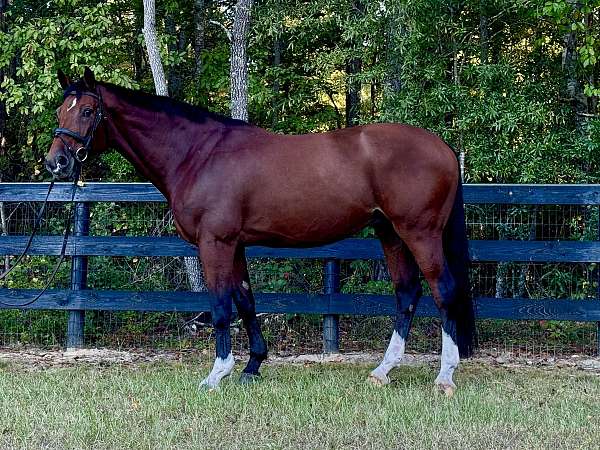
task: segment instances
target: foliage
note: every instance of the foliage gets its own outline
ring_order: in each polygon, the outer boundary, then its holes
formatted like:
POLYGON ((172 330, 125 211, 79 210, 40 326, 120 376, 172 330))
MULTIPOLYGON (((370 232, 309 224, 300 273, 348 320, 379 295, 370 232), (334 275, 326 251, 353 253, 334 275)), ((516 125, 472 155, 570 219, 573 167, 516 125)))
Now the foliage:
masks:
MULTIPOLYGON (((338 128, 344 125, 348 85, 358 81, 361 86, 360 123, 391 121, 417 125, 436 132, 465 156, 465 179, 470 182, 583 183, 600 182, 600 123, 598 107, 600 71, 600 0, 382 0, 374 3, 363 0, 265 0, 255 3, 249 48, 250 94, 250 121, 282 134, 317 132, 338 128), (359 73, 348 73, 348 61, 360 60, 359 73), (569 56, 565 37, 573 36, 574 54, 569 56), (586 107, 583 113, 574 107, 575 100, 586 107)), ((32 181, 48 178, 42 163, 55 123, 54 111, 62 96, 55 76, 58 68, 77 78, 88 64, 100 79, 153 92, 142 35, 142 4, 123 0, 11 0, 0 24, 0 112, 7 111, 6 120, 0 124, 0 180, 32 181)), ((231 27, 233 0, 206 3, 203 47, 196 55, 194 2, 179 0, 157 0, 159 44, 172 89, 177 79, 182 87, 173 96, 227 115, 229 108, 229 42, 223 28, 231 27), (199 74, 195 69, 197 56, 202 64, 199 74)), ((184 284, 174 278, 178 265, 136 258, 98 258, 89 283, 107 288, 179 289, 184 284)), ((100 204, 92 207, 92 234, 173 234, 167 213, 155 215, 144 209, 115 204, 100 204)), ((273 260, 250 263, 261 271, 253 281, 258 290, 280 292, 319 292, 322 280, 321 263, 273 260)), ((585 297, 595 289, 589 275, 594 268, 575 275, 563 266, 553 266, 535 286, 535 295, 585 297)), ((537 214, 528 207, 515 207, 502 217, 490 212, 494 230, 472 228, 473 238, 529 239, 532 232, 530 221, 519 223, 517 217, 537 214)), ((392 293, 390 282, 375 279, 373 262, 357 261, 345 264, 344 291, 353 292, 392 293)), ((112 151, 86 167, 86 180, 131 181, 142 179, 120 155, 112 151)), ((566 239, 595 239, 597 211, 561 217, 566 239)), ((13 275, 11 286, 39 286, 45 262, 33 257, 13 275)), ((509 273, 527 274, 517 265, 501 267, 509 273)), ((48 232, 60 232, 61 220, 49 223, 48 232)), ((59 283, 68 283, 68 271, 59 275, 59 283)), ((366 229, 360 236, 373 237, 373 229, 366 229)), ((485 270, 478 266, 473 273, 485 275, 485 270)))
POLYGON ((54 106, 58 104, 62 92, 57 82, 56 73, 59 68, 71 74, 81 73, 85 65, 89 66, 103 79, 127 86, 133 85, 127 71, 118 61, 125 59, 125 45, 130 36, 127 27, 114 20, 118 3, 109 2, 105 3, 73 0, 62 0, 41 4, 34 2, 35 8, 27 2, 19 2, 11 6, 7 13, 8 29, 0 34, 0 70, 11 73, 2 80, 0 98, 9 116, 8 129, 14 140, 2 156, 2 179, 18 178, 39 180, 45 176, 41 159, 50 143, 51 136, 49 132, 55 124, 54 106))
MULTIPOLYGON (((459 2, 426 0, 386 0, 381 2, 266 0, 255 5, 250 45, 250 113, 252 122, 282 132, 301 133, 335 128, 344 123, 346 86, 352 77, 363 85, 360 122, 400 121, 432 129, 466 155, 466 179, 479 182, 587 182, 599 179, 598 155, 597 84, 599 70, 597 28, 600 8, 598 0, 570 1, 475 0, 459 2), (576 33, 576 76, 583 85, 591 107, 585 131, 574 136, 574 113, 565 101, 567 71, 563 63, 564 34, 576 33), (361 73, 346 75, 346 62, 351 58, 361 59, 361 73), (279 43, 281 63, 274 65, 274 44, 279 43)), ((99 78, 125 85, 149 89, 153 83, 145 61, 141 25, 141 5, 120 0, 113 2, 94 0, 53 0, 43 4, 30 0, 15 0, 7 10, 4 31, 0 35, 0 67, 3 77, 0 99, 8 111, 2 169, 2 179, 39 179, 45 175, 39 161, 48 145, 60 91, 54 75, 58 67, 77 77, 86 63, 96 71, 99 78)), ((226 114, 228 107, 228 40, 220 25, 230 26, 233 1, 210 5, 206 10, 205 45, 201 53, 203 73, 194 75, 194 14, 192 2, 158 1, 158 30, 166 71, 182 78, 181 98, 226 114)), ((87 177, 124 180, 136 177, 126 162, 112 154, 91 168, 87 177)))

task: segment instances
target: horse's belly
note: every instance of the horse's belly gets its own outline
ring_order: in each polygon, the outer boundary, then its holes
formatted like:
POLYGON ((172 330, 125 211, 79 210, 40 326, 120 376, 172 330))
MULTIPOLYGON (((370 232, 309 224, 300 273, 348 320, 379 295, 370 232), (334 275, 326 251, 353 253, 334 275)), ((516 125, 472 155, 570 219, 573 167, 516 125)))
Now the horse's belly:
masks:
POLYGON ((363 210, 359 211, 349 211, 344 214, 323 214, 329 212, 325 210, 318 214, 308 215, 303 214, 290 216, 275 213, 256 218, 245 223, 241 235, 242 241, 249 245, 261 245, 277 247, 304 247, 317 246, 336 241, 350 236, 365 227, 371 219, 372 215, 370 211, 363 210))

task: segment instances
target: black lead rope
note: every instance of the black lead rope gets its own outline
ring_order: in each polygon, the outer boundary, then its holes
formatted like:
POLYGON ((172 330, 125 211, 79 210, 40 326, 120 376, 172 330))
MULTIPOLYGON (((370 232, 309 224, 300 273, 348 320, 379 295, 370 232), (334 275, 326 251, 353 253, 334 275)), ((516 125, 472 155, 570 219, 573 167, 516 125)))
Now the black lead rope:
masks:
MULTIPOLYGON (((5 302, 0 300, 0 304, 8 307, 19 308, 30 305, 35 302, 47 291, 54 279, 61 265, 65 258, 69 235, 75 212, 74 200, 76 193, 79 176, 79 170, 73 181, 71 200, 70 201, 73 206, 70 214, 65 223, 63 238, 59 259, 45 285, 42 289, 33 299, 23 303, 16 304, 5 302)), ((54 180, 52 180, 43 204, 36 218, 32 232, 25 248, 11 268, 4 272, 0 276, 0 280, 4 279, 20 262, 26 255, 29 249, 41 222, 42 217, 47 204, 50 193, 54 185, 54 180)))
POLYGON ((4 279, 8 274, 12 272, 26 255, 32 243, 33 239, 42 220, 45 209, 51 192, 54 185, 54 179, 50 183, 49 187, 42 206, 36 217, 33 228, 26 245, 25 248, 11 267, 5 271, 0 275, 0 281, 4 279))

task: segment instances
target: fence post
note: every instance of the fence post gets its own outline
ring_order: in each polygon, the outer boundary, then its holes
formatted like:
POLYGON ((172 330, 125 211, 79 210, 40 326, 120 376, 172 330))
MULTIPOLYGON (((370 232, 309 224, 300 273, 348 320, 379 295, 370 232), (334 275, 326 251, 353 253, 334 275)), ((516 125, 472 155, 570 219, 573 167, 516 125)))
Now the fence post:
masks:
MULTIPOLYGON (((323 349, 324 353, 335 353, 339 352, 339 315, 325 314, 323 320, 323 349)), ((340 292, 340 264, 339 260, 333 259, 328 259, 325 261, 324 274, 324 294, 332 294, 340 292)))
MULTIPOLYGON (((597 292, 597 296, 596 300, 600 303, 600 262, 596 262, 596 270, 597 292)), ((600 322, 597 322, 597 356, 600 356, 600 322)), ((600 205, 598 208, 598 212, 597 237, 600 242, 600 205)))
MULTIPOLYGON (((69 310, 67 333, 67 341, 66 345, 67 349, 81 348, 84 344, 84 332, 85 312, 82 310, 69 310)), ((88 264, 87 256, 73 256, 71 267, 71 289, 75 291, 86 289, 88 264)), ((75 204, 74 225, 74 230, 73 234, 76 236, 84 236, 89 234, 89 220, 90 216, 88 203, 79 202, 75 204)))

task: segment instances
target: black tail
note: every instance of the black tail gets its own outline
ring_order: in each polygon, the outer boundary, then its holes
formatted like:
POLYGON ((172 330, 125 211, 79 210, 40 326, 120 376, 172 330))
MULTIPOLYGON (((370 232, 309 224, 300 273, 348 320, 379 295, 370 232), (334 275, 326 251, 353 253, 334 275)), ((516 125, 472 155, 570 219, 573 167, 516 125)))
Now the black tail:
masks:
POLYGON ((464 212, 462 183, 459 177, 454 204, 443 234, 443 244, 446 260, 456 285, 456 295, 448 312, 450 319, 456 320, 457 344, 460 356, 464 358, 470 357, 477 345, 477 340, 475 324, 475 313, 469 275, 470 262, 464 212))

